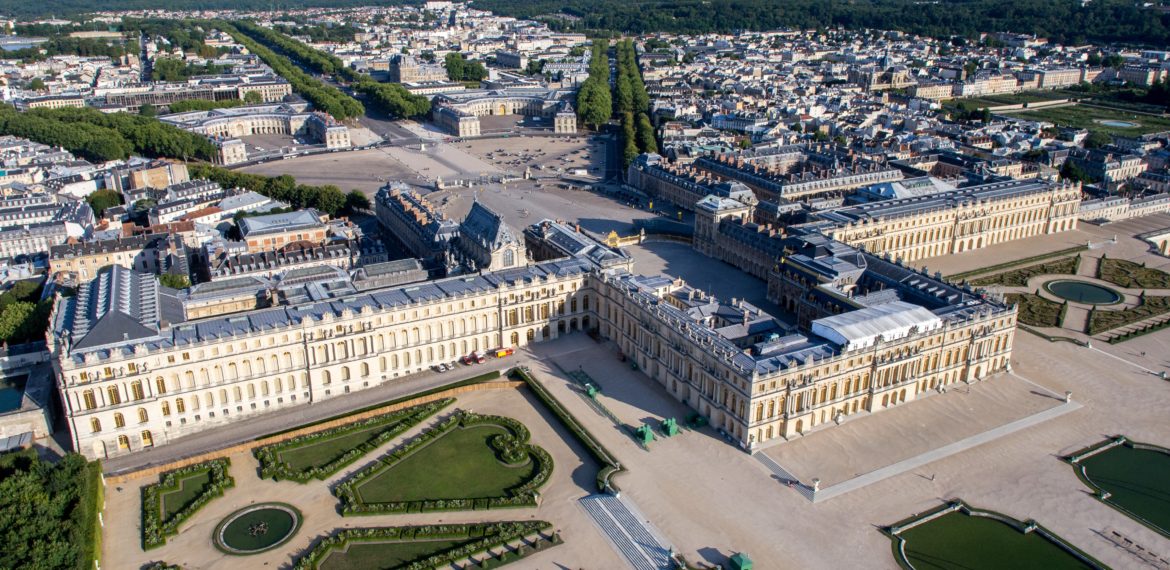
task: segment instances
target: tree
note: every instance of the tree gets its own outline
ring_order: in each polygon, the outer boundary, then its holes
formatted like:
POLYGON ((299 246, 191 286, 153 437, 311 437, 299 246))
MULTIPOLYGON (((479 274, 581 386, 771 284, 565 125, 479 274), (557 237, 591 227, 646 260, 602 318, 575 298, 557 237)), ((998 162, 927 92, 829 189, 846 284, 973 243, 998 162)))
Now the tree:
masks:
POLYGON ((318 188, 312 200, 312 206, 318 210, 331 216, 336 215, 346 204, 346 196, 338 187, 331 185, 326 185, 318 188))
POLYGON ((641 152, 648 153, 657 153, 658 150, 656 142, 654 129, 648 117, 645 113, 640 113, 638 117, 637 126, 637 145, 641 152))
POLYGON ((191 286, 190 280, 187 276, 167 273, 158 276, 159 283, 163 286, 174 289, 185 289, 191 286))
POLYGON ((370 210, 371 204, 367 196, 359 190, 354 189, 345 195, 345 203, 344 207, 345 211, 352 213, 361 211, 370 210))
POLYGON ((255 91, 248 91, 245 95, 243 100, 245 104, 250 105, 260 104, 263 103, 263 99, 259 92, 255 91))
POLYGON ((44 91, 48 88, 41 77, 37 77, 29 81, 26 88, 33 91, 44 91))
POLYGON ((1071 160, 1066 160, 1062 166, 1060 173, 1061 177, 1067 180, 1085 183, 1092 183, 1093 181, 1092 177, 1071 160))
POLYGON ((1084 148, 1099 148, 1108 145, 1112 143, 1112 137, 1106 133, 1099 131, 1091 131, 1084 141, 1084 148))
POLYGON ((108 208, 122 204, 121 194, 115 190, 98 190, 88 195, 85 199, 97 216, 101 216, 108 208))
POLYGON ((153 117, 157 116, 157 108, 151 104, 147 103, 140 106, 139 115, 146 117, 153 117))
POLYGON ((475 61, 469 61, 465 59, 462 53, 457 52, 453 52, 446 55, 444 62, 449 78, 454 81, 480 81, 487 77, 488 73, 482 63, 475 61))

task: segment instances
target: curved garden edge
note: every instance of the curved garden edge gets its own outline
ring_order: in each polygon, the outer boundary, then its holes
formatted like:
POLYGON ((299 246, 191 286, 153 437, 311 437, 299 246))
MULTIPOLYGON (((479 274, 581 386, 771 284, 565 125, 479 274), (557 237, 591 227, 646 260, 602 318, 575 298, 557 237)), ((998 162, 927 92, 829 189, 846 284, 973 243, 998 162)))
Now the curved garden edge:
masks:
POLYGON ((1086 468, 1080 461, 1085 458, 1119 445, 1132 448, 1159 452, 1170 456, 1170 449, 1157 445, 1135 441, 1123 435, 1117 435, 1059 458, 1072 466, 1080 481, 1093 491, 1092 494, 1095 499, 1142 524, 1156 533, 1170 539, 1170 530, 1161 528, 1144 517, 1128 509, 1121 505, 1109 500, 1105 490, 1092 480, 1086 472, 1086 468))
MULTIPOLYGON (((486 415, 460 410, 370 466, 355 473, 334 488, 334 494, 340 501, 340 511, 343 516, 444 511, 486 510, 492 509, 533 507, 539 504, 538 489, 548 482, 554 467, 552 457, 546 450, 529 442, 530 432, 523 424, 514 419, 502 416, 486 415), (439 441, 453 430, 472 427, 479 425, 495 425, 511 433, 511 437, 527 453, 529 460, 536 463, 535 472, 530 478, 513 487, 504 490, 505 496, 486 498, 465 498, 431 499, 372 503, 363 502, 359 497, 358 488, 362 483, 383 475, 416 453, 439 441)), ((516 467, 500 457, 500 452, 492 447, 498 461, 505 467, 516 467)))
POLYGON ((1005 514, 990 510, 972 507, 960 499, 955 498, 923 513, 903 519, 891 525, 881 527, 880 531, 891 539, 891 547, 894 558, 899 567, 905 570, 915 570, 905 551, 906 541, 900 534, 904 531, 919 525, 928 523, 937 518, 957 511, 972 517, 986 517, 1004 524, 1024 534, 1035 532, 1040 536, 1094 570, 1107 570, 1109 567, 1087 553, 1062 538, 1034 520, 1021 521, 1005 514))
POLYGON ((144 551, 163 546, 166 542, 167 537, 178 534, 180 526, 194 515, 209 502, 223 495, 226 490, 234 487, 235 481, 228 473, 231 461, 225 457, 187 466, 162 473, 158 482, 141 487, 142 547, 144 551), (202 492, 186 504, 181 510, 165 520, 162 515, 163 497, 167 491, 177 489, 182 479, 206 470, 209 474, 209 480, 202 492))
POLYGON ((291 504, 280 502, 267 502, 253 504, 235 511, 222 519, 215 528, 212 535, 212 542, 216 549, 226 554, 237 556, 244 556, 261 553, 283 545, 293 538, 301 528, 304 517, 300 510, 291 504), (265 508, 284 510, 292 515, 294 525, 282 539, 270 545, 260 549, 251 551, 244 551, 232 548, 223 541, 222 534, 225 528, 232 522, 244 514, 265 508))

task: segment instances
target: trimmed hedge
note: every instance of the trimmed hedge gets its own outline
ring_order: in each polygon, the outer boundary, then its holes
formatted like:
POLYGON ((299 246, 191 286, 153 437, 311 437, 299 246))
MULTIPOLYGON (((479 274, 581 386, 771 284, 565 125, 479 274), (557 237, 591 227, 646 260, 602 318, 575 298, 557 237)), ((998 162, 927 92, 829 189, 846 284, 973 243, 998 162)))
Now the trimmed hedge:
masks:
POLYGON ((257 448, 253 452, 261 467, 261 477, 276 480, 289 480, 305 483, 315 479, 323 480, 356 461, 386 442, 430 417, 455 401, 452 397, 431 403, 419 405, 351 424, 300 436, 281 442, 257 448), (386 429, 364 443, 350 449, 326 465, 302 470, 295 469, 280 457, 283 452, 309 445, 320 444, 324 440, 340 437, 355 432, 373 428, 385 424, 386 429))
POLYGON ((946 276, 947 281, 960 281, 971 277, 1001 270, 1013 268, 1055 258, 1070 256, 1088 250, 1088 246, 1082 245, 1066 249, 1007 262, 946 276))
POLYGON ((1170 312, 1170 297, 1162 296, 1150 296, 1142 295, 1137 307, 1114 310, 1103 309, 1095 307, 1090 311, 1087 324, 1087 333, 1093 335, 1129 325, 1152 317, 1170 312))
POLYGON ((1071 275, 1076 273, 1079 264, 1080 256, 1052 260, 1045 263, 1023 267, 970 280, 970 284, 974 286, 981 286, 999 284, 1009 286, 1025 286, 1030 278, 1039 275, 1053 275, 1066 274, 1071 275))
POLYGON ((161 474, 160 482, 142 487, 142 517, 143 549, 147 550, 164 545, 167 537, 178 533, 179 526, 212 500, 223 495, 225 490, 234 487, 234 480, 228 473, 230 462, 226 457, 180 468, 161 474), (168 492, 178 490, 182 479, 203 472, 209 472, 210 479, 202 492, 178 512, 166 520, 162 520, 162 496, 168 492))
MULTIPOLYGON (((383 458, 377 463, 358 472, 335 487, 334 492, 341 502, 342 516, 374 514, 493 509, 537 506, 537 489, 544 485, 552 475, 553 463, 551 455, 542 448, 527 443, 530 435, 528 429, 518 421, 501 416, 482 415, 464 411, 460 411, 383 458), (519 444, 523 444, 529 458, 537 463, 535 475, 527 481, 505 491, 507 496, 502 497, 400 501, 373 503, 362 502, 358 497, 357 488, 362 482, 381 475, 423 447, 434 442, 454 429, 485 424, 496 425, 508 430, 519 444)), ((510 464, 496 453, 502 464, 510 464)))
POLYGON ((514 377, 524 382, 538 399, 559 419, 566 429, 576 437, 578 441, 602 466, 597 475, 596 480, 599 492, 612 489, 616 492, 621 492, 613 481, 613 477, 625 470, 612 454, 548 391, 524 368, 516 367, 509 372, 509 376, 514 377))
POLYGON ((1099 261, 1097 276, 1098 278, 1126 288, 1155 289, 1170 288, 1170 274, 1156 269, 1146 267, 1144 263, 1139 264, 1128 260, 1104 258, 1099 261))
POLYGON ((346 529, 321 540, 307 553, 296 561, 293 570, 316 570, 334 549, 343 548, 353 542, 377 542, 452 539, 467 539, 472 541, 451 549, 411 563, 403 567, 407 570, 419 570, 449 566, 454 562, 480 554, 503 544, 550 528, 551 524, 545 521, 508 521, 487 523, 457 524, 346 529))
POLYGON ((1022 294, 1011 294, 1005 295, 1005 300, 1009 303, 1019 304, 1018 321, 1025 324, 1040 327, 1061 327, 1066 304, 1054 302, 1034 294, 1024 293, 1022 294))

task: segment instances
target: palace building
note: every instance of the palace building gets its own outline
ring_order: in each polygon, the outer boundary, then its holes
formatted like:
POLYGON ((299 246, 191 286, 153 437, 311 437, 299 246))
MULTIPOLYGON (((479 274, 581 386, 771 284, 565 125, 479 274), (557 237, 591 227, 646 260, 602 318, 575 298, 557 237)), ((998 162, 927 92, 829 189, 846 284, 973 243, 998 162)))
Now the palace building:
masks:
POLYGON ((153 276, 119 266, 104 269, 72 298, 57 298, 47 339, 74 448, 92 459, 131 453, 260 414, 280 411, 377 386, 478 350, 523 346, 579 330, 591 330, 616 344, 640 369, 746 449, 920 398, 953 383, 978 381, 1007 368, 1015 325, 1016 308, 848 246, 807 229, 781 239, 779 263, 769 276, 769 294, 799 318, 797 329, 739 299, 719 300, 668 277, 634 275, 632 260, 620 250, 601 245, 570 226, 544 220, 523 233, 542 261, 476 274, 361 292, 349 286, 326 296, 277 293, 272 307, 256 300, 256 285, 240 284, 240 312, 198 318, 180 299, 162 290, 153 276))
POLYGON ((224 165, 235 164, 249 160, 247 148, 241 137, 259 134, 277 134, 308 137, 329 149, 343 149, 352 146, 348 128, 326 113, 307 111, 306 104, 272 104, 194 111, 159 116, 159 120, 198 134, 211 138, 219 150, 217 162, 224 165))
POLYGON ((506 115, 519 115, 552 119, 553 131, 558 134, 571 134, 577 132, 576 115, 568 100, 571 94, 567 91, 542 88, 514 87, 494 90, 471 90, 437 94, 432 101, 434 123, 458 137, 473 137, 482 134, 479 118, 483 116, 506 115))
POLYGON ((782 199, 805 201, 813 199, 839 197, 851 190, 864 186, 899 180, 903 177, 901 171, 888 164, 820 146, 790 145, 750 150, 732 154, 700 157, 692 163, 696 168, 709 173, 720 180, 738 181, 750 187, 761 201, 777 202, 782 199))
POLYGON ((1024 180, 1007 180, 914 197, 875 202, 815 213, 822 223, 818 225, 827 236, 873 253, 884 254, 907 261, 965 252, 1001 243, 1076 229, 1082 196, 1079 182, 1024 180))

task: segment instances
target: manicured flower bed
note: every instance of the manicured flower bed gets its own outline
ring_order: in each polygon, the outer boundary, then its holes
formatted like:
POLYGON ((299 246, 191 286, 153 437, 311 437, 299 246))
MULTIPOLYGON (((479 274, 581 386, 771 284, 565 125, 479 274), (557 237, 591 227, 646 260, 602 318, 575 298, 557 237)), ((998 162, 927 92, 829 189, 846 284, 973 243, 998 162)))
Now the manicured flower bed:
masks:
POLYGON ((334 492, 341 502, 343 515, 487 509, 536 506, 537 490, 547 482, 553 469, 552 457, 544 449, 527 443, 530 435, 526 427, 516 420, 500 416, 481 415, 463 411, 456 414, 407 443, 375 464, 357 473, 337 486, 334 492), (435 469, 432 461, 442 461, 443 469, 435 469))
MULTIPOLYGON (((414 569, 446 567, 457 561, 478 556, 513 541, 534 535, 551 527, 550 523, 543 521, 516 521, 507 522, 345 529, 321 540, 306 554, 297 560, 293 570, 317 570, 382 568, 393 563, 400 564, 399 568, 414 569), (376 566, 362 564, 366 560, 371 560, 376 566), (366 549, 371 552, 357 552, 357 549, 366 549)), ((509 549, 499 555, 491 555, 474 567, 495 567, 494 561, 515 561, 527 554, 539 551, 560 543, 559 536, 554 534, 551 538, 538 537, 531 547, 523 546, 516 550, 509 549)))
POLYGON ((164 545, 167 537, 177 534, 181 524, 191 517, 201 508, 214 499, 223 495, 224 491, 234 486, 234 480, 228 473, 230 463, 228 459, 221 458, 173 470, 162 474, 159 482, 142 488, 142 524, 143 548, 148 550, 164 545), (168 495, 191 490, 184 487, 184 482, 197 481, 206 477, 206 482, 201 485, 201 489, 193 493, 191 498, 172 508, 167 508, 166 504, 168 495))
POLYGON ((297 437, 286 441, 257 448, 254 453, 261 465, 261 477, 277 480, 289 480, 305 483, 314 479, 323 480, 356 461, 391 439, 430 417, 452 403, 454 399, 448 398, 441 400, 408 408, 351 424, 297 437))

